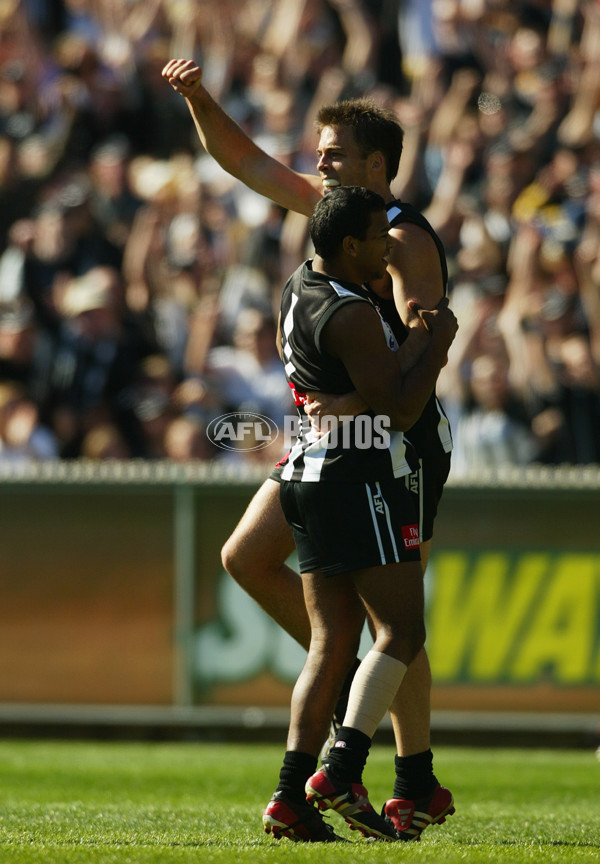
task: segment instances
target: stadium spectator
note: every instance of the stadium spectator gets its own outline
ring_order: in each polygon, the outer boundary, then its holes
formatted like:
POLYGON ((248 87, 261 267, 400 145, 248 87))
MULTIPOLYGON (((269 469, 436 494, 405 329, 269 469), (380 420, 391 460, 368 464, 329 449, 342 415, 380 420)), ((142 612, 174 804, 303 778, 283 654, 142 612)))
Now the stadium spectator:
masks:
POLYGON ((33 462, 58 458, 57 444, 53 432, 40 423, 37 407, 25 394, 24 389, 13 383, 0 383, 0 462, 33 462))
POLYGON ((232 335, 232 346, 216 346, 208 353, 205 370, 206 377, 215 392, 219 393, 226 409, 250 411, 266 415, 274 420, 278 427, 282 430, 286 414, 293 414, 295 409, 290 391, 276 347, 276 334, 275 323, 270 313, 257 308, 247 307, 239 312, 232 335))
MULTIPOLYGON (((24 386, 31 398, 35 398, 34 393, 28 391, 33 382, 34 374, 37 332, 31 305, 26 301, 19 298, 12 302, 0 302, 0 381, 7 381, 20 384, 24 386)), ((0 275, 3 270, 0 264, 0 275)))
POLYGON ((66 457, 78 455, 82 439, 89 430, 100 422, 115 422, 135 455, 142 455, 139 421, 131 403, 131 392, 137 369, 149 348, 132 327, 128 327, 122 308, 119 271, 105 267, 94 267, 81 276, 55 284, 52 298, 58 319, 46 364, 38 369, 43 417, 47 417, 60 442, 61 455, 66 457))
POLYGON ((479 354, 470 365, 469 386, 453 428, 455 441, 451 466, 451 477, 471 478, 488 471, 511 465, 525 465, 531 463, 537 455, 538 449, 536 439, 528 424, 524 409, 511 399, 508 387, 507 365, 502 357, 492 354, 479 354))
POLYGON ((207 461, 215 457, 215 450, 208 438, 206 432, 206 426, 196 418, 189 416, 181 415, 171 420, 166 429, 164 443, 165 457, 174 461, 181 462, 194 460, 207 461))
POLYGON ((140 361, 132 376, 129 393, 132 404, 132 410, 141 434, 141 454, 147 458, 157 459, 166 457, 166 445, 165 436, 170 423, 177 414, 174 402, 174 392, 177 385, 177 377, 169 361, 161 354, 151 354, 140 361))
POLYGON ((106 423, 100 423, 89 430, 84 437, 81 446, 81 458, 94 460, 127 459, 132 455, 131 451, 119 430, 114 424, 106 423))

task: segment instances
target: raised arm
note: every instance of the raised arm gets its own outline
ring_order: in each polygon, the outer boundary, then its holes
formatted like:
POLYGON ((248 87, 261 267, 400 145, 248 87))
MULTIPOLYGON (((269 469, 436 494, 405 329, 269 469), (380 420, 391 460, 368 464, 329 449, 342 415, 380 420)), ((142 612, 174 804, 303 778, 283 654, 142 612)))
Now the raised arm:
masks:
POLYGON ((185 97, 202 145, 223 169, 255 191, 287 209, 308 215, 322 195, 320 178, 315 175, 304 175, 294 171, 270 156, 253 142, 242 129, 221 107, 211 96, 202 84, 202 70, 190 60, 172 59, 164 67, 162 75, 176 91, 185 97))

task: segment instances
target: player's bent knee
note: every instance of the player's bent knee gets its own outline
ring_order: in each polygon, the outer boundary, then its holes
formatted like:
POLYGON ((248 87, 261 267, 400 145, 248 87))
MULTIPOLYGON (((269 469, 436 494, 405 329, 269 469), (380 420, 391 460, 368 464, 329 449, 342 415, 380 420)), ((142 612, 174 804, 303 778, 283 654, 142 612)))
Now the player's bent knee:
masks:
POLYGON ((383 640, 380 644, 384 646, 381 650, 403 660, 408 666, 418 655, 424 646, 426 634, 424 623, 419 621, 406 621, 401 624, 383 627, 383 640))
POLYGON ((275 555, 266 555, 256 544, 239 541, 235 534, 226 541, 221 550, 221 558, 222 564, 227 573, 245 590, 251 590, 254 586, 258 587, 266 583, 280 566, 282 562, 277 562, 275 555))
POLYGON ((223 546, 221 550, 221 561, 224 568, 234 580, 241 584, 244 583, 250 574, 249 559, 242 554, 234 538, 229 538, 223 546))

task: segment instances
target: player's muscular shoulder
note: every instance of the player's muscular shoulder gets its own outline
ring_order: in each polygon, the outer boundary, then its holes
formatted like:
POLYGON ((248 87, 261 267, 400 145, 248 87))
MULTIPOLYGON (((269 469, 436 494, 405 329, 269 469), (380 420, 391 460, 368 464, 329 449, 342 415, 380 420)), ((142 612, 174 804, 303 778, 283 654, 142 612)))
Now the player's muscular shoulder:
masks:
POLYGON ((389 268, 394 284, 395 293, 399 292, 406 302, 413 299, 425 308, 434 308, 444 294, 442 270, 439 254, 434 240, 426 230, 411 223, 405 223, 391 229, 390 235, 395 241, 389 259, 389 268))
POLYGON ((355 355, 359 355, 363 360, 365 352, 375 350, 384 350, 385 343, 381 321, 376 311, 370 304, 362 301, 344 303, 331 317, 323 329, 321 340, 323 348, 331 354, 345 361, 355 355))
POLYGON ((367 405, 376 410, 382 405, 393 387, 399 367, 396 353, 391 351, 386 339, 381 320, 371 305, 364 302, 351 302, 344 305, 332 316, 323 329, 322 348, 342 361, 355 389, 367 405))

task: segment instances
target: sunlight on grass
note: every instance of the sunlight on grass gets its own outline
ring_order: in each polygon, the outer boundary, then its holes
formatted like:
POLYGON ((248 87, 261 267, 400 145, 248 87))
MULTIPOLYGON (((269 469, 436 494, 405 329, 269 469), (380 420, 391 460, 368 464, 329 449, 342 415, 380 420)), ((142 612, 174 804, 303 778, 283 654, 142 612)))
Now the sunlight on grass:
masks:
MULTIPOLYGON (((600 765, 591 752, 437 748, 434 767, 441 782, 453 789, 458 812, 443 825, 430 828, 418 844, 369 843, 359 838, 334 814, 330 819, 336 830, 352 842, 318 847, 275 840, 263 834, 260 815, 276 784, 283 748, 272 745, 159 744, 0 741, 0 861, 15 864, 83 864, 90 861, 105 864, 175 864, 201 861, 205 863, 315 861, 317 850, 319 864, 406 861, 429 864, 508 862, 592 862, 600 854, 600 765)), ((393 782, 393 749, 374 746, 364 778, 375 806, 390 796, 393 782)))

